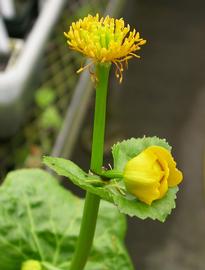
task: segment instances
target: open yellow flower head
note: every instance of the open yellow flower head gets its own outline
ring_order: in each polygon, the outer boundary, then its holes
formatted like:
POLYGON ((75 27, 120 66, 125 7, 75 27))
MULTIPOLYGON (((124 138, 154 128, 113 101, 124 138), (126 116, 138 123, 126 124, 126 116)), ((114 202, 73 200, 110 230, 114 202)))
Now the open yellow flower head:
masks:
POLYGON ((33 260, 29 260, 25 262, 24 262, 22 266, 21 270, 42 270, 41 263, 39 261, 33 260))
POLYGON ((128 191, 142 201, 149 205, 155 200, 162 198, 167 193, 168 187, 172 187, 176 186, 181 182, 183 177, 181 172, 176 167, 176 163, 173 158, 170 152, 164 148, 159 146, 150 146, 138 155, 132 159, 128 161, 124 169, 123 175, 126 187, 128 191))
MULTIPOLYGON (((94 15, 96 16, 89 15, 83 19, 72 23, 68 32, 63 34, 68 38, 67 42, 71 49, 75 50, 80 52, 92 60, 92 64, 98 62, 98 63, 113 62, 116 66, 116 76, 119 78, 120 82, 122 81, 123 63, 127 63, 128 60, 134 57, 140 58, 136 53, 136 51, 140 50, 140 46, 147 42, 141 38, 139 32, 136 32, 136 30, 130 31, 130 26, 125 24, 124 19, 115 19, 108 16, 100 18, 99 14, 94 15)), ((86 67, 79 69, 78 73, 85 69, 86 67)))

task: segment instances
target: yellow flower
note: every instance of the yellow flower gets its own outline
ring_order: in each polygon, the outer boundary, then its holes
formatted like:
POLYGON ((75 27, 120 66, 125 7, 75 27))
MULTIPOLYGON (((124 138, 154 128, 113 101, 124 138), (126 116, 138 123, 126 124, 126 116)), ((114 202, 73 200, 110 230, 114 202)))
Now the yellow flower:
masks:
MULTIPOLYGON (((130 31, 130 26, 125 24, 124 19, 115 19, 108 16, 100 18, 98 13, 95 16, 89 15, 83 19, 72 23, 68 32, 64 34, 68 40, 67 39, 68 46, 72 49, 80 52, 92 60, 92 64, 97 62, 100 63, 113 62, 116 66, 116 75, 120 82, 122 81, 123 63, 127 64, 128 60, 134 57, 141 58, 134 52, 140 50, 140 46, 145 44, 147 42, 140 37, 139 32, 136 32, 136 30, 130 31)), ((78 72, 80 72, 89 66, 79 69, 78 72)))
POLYGON ((21 269, 22 270, 42 270, 41 263, 39 261, 33 260, 27 260, 29 261, 25 261, 22 266, 21 269))
POLYGON ((127 162, 123 174, 124 179, 126 187, 129 192, 134 195, 140 200, 144 202, 149 205, 155 200, 162 198, 167 193, 168 187, 172 187, 176 186, 181 182, 183 177, 181 172, 176 167, 176 163, 173 158, 170 152, 164 148, 159 146, 150 146, 135 157, 127 162))

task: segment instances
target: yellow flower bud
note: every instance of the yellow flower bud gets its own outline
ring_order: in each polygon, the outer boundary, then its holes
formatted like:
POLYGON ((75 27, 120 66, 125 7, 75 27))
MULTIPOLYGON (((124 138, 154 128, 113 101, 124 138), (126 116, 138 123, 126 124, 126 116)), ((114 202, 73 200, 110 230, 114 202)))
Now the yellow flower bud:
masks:
POLYGON ((155 200, 159 199, 164 197, 169 187, 173 187, 178 185, 182 180, 183 176, 181 171, 176 168, 176 163, 173 158, 170 152, 164 148, 159 146, 150 146, 138 155, 127 162, 124 169, 123 175, 126 187, 128 191, 142 201, 149 205, 155 200))
POLYGON ((21 270, 42 270, 42 267, 40 262, 35 260, 27 260, 29 261, 25 261, 22 265, 21 270))

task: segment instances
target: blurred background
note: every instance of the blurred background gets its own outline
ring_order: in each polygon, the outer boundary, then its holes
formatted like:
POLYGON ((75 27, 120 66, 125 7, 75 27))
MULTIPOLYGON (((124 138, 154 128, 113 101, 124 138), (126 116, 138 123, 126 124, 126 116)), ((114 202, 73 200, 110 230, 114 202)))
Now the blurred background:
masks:
MULTIPOLYGON (((36 1, 28 0, 8 1, 10 5, 5 5, 6 0, 1 0, 0 5, 0 130, 0 172, 2 181, 8 170, 24 167, 41 167, 41 155, 46 154, 68 157, 87 170, 89 166, 94 103, 93 90, 87 72, 76 76, 76 71, 84 61, 80 55, 68 50, 62 33, 67 30, 70 23, 80 17, 98 12, 124 18, 130 25, 140 31, 142 37, 148 41, 140 53, 142 59, 130 61, 129 68, 124 74, 123 84, 119 85, 112 71, 110 84, 105 151, 105 165, 113 162, 108 150, 116 141, 132 137, 151 136, 156 135, 167 139, 173 147, 173 152, 179 167, 184 173, 184 181, 178 194, 177 207, 164 224, 154 221, 141 221, 135 218, 128 218, 128 232, 126 242, 136 269, 150 270, 203 270, 205 263, 205 215, 204 178, 205 98, 205 55, 204 51, 205 39, 204 31, 205 27, 205 3, 201 0, 192 1, 134 0, 125 1, 117 0, 104 1, 90 0, 73 1, 59 0, 36 1)), ((64 185, 83 197, 84 193, 65 180, 64 185)))

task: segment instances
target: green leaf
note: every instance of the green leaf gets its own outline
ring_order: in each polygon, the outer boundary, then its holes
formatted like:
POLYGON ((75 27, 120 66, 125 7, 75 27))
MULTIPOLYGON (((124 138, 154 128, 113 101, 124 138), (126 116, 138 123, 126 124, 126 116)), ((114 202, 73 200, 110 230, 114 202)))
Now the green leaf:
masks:
POLYGON ((50 88, 40 88, 40 90, 39 88, 35 94, 35 101, 38 106, 42 109, 44 109, 53 103, 56 98, 56 91, 55 93, 54 89, 50 88))
MULTIPOLYGON (((55 178, 43 171, 38 169, 27 169, 9 173, 0 190, 0 269, 5 270, 20 270, 23 262, 31 260, 41 261, 44 270, 64 270, 68 269, 74 250, 79 231, 84 200, 81 200, 59 185, 55 178)), ((102 202, 100 209, 94 245, 85 269, 88 270, 96 270, 109 269, 116 270, 120 269, 127 270, 133 270, 129 257, 124 247, 123 243, 126 227, 126 222, 124 216, 120 214, 110 203, 102 202)))
POLYGON ((162 199, 154 201, 150 206, 138 200, 134 197, 130 195, 130 199, 127 195, 127 198, 123 196, 115 196, 114 199, 115 204, 117 205, 121 213, 123 213, 127 214, 132 217, 136 216, 142 219, 150 218, 154 220, 156 219, 162 222, 164 222, 169 214, 171 214, 172 209, 174 209, 176 205, 175 204, 176 194, 178 190, 178 186, 173 188, 169 188, 168 192, 167 193, 162 199))
POLYGON ((60 129, 62 122, 62 118, 58 110, 54 105, 47 107, 43 113, 41 115, 39 121, 41 127, 47 129, 51 128, 56 129, 60 129))
POLYGON ((76 164, 69 160, 62 158, 51 157, 45 156, 42 162, 52 169, 59 175, 67 177, 76 185, 83 189, 95 194, 99 196, 108 201, 113 202, 112 198, 112 194, 110 194, 109 190, 109 186, 110 186, 108 182, 103 182, 98 176, 90 174, 88 174, 85 172, 79 167, 76 164), (108 189, 106 187, 107 185, 108 189))
MULTIPOLYGON (((99 177, 88 174, 80 169, 77 165, 70 161, 61 158, 45 157, 44 159, 44 163, 60 175, 67 177, 76 185, 97 195, 106 200, 114 203, 118 208, 120 212, 143 219, 150 218, 154 220, 156 219, 162 222, 164 222, 166 218, 171 212, 175 205, 176 194, 178 190, 178 187, 170 188, 165 196, 161 199, 153 202, 151 206, 149 206, 138 200, 127 192, 123 180, 119 180, 114 179, 110 181, 103 181, 99 179, 99 177), (97 185, 97 181, 100 183, 97 185)), ((126 163, 129 160, 151 145, 156 145, 161 146, 170 151, 172 149, 165 140, 154 137, 145 137, 136 139, 134 138, 124 141, 113 146, 112 151, 114 162, 114 170, 123 171, 126 163)))

